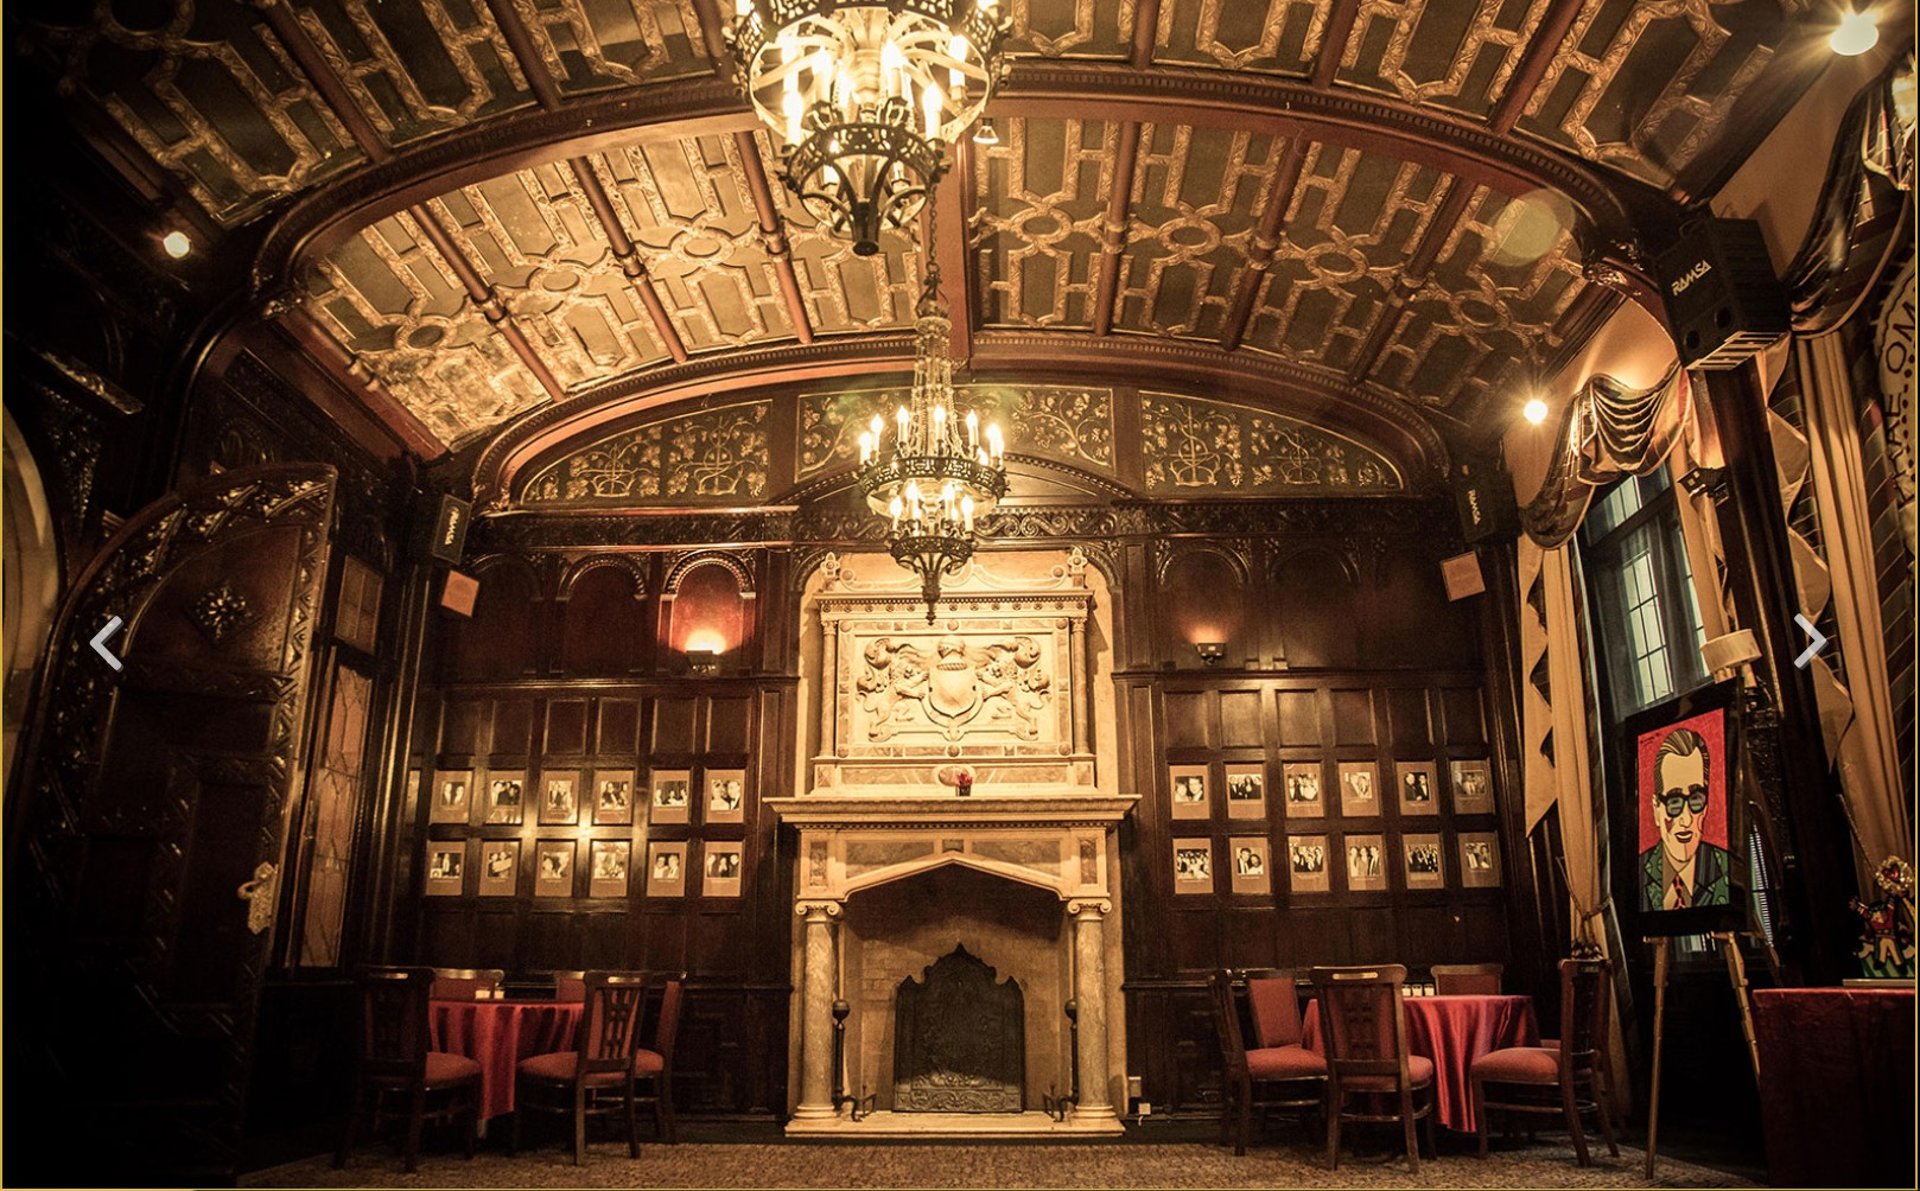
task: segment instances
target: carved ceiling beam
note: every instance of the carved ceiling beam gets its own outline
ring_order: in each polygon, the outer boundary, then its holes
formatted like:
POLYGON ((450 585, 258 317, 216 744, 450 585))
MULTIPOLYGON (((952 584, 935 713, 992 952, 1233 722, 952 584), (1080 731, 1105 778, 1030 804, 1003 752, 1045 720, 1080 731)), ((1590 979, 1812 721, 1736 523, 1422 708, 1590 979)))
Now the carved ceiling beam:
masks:
MULTIPOLYGON (((653 323, 655 334, 671 357, 677 361, 687 360, 688 352, 640 255, 613 205, 590 158, 583 155, 568 158, 568 165, 576 182, 601 225, 613 254, 653 323)), ((488 5, 537 101, 546 111, 557 112, 565 105, 561 94, 523 21, 509 0, 488 0, 488 5)))
POLYGON ((1333 85, 1361 5, 1361 0, 1337 0, 1328 16, 1320 47, 1310 79, 1313 88, 1324 90, 1333 85))
POLYGON ((1552 0, 1509 79, 1508 85, 1488 117, 1489 128, 1499 136, 1510 133, 1532 99, 1547 70, 1569 34, 1585 5, 1584 0, 1552 0))
POLYGON ((1101 227, 1102 249, 1095 295, 1093 330, 1096 335, 1105 336, 1111 332, 1119 279, 1130 222, 1130 207, 1141 129, 1139 121, 1128 121, 1120 125, 1113 177, 1106 214, 1101 227))
POLYGON ((1152 64, 1162 0, 1138 0, 1135 16, 1130 62, 1137 69, 1146 69, 1152 64))
POLYGON ((975 279, 969 242, 973 216, 973 158, 971 137, 962 137, 953 147, 954 163, 937 185, 934 202, 922 208, 921 244, 927 244, 928 258, 939 263, 951 314, 950 356, 957 364, 965 364, 971 357, 973 326, 976 314, 974 302, 975 279), (934 221, 935 243, 929 244, 925 224, 936 206, 947 215, 934 221))
POLYGON ((755 210, 764 247, 773 264, 795 334, 801 343, 813 343, 814 333, 798 281, 790 245, 760 153, 758 140, 754 132, 742 131, 733 135, 755 210))
POLYGON ((339 388, 356 400, 400 445, 428 463, 447 455, 449 449, 417 416, 387 390, 377 376, 303 308, 295 308, 277 320, 277 326, 325 372, 339 388))
POLYGON ((1250 323, 1260 291, 1279 246, 1286 213, 1292 204, 1304 163, 1306 142, 1300 136, 1289 139, 1275 174, 1265 210, 1248 247, 1248 262, 1237 279, 1233 305, 1224 324, 1221 343, 1226 350, 1233 350, 1239 346, 1250 323))

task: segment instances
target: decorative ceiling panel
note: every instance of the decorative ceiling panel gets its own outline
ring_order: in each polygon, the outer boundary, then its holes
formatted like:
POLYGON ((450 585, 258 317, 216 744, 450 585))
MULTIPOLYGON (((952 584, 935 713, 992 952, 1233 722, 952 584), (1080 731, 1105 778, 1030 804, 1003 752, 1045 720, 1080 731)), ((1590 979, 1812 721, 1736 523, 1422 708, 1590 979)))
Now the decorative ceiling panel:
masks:
POLYGON ((552 163, 497 178, 442 196, 434 204, 465 254, 534 341, 541 356, 566 388, 572 389, 641 367, 668 356, 632 279, 628 277, 569 168, 552 163))
POLYGON ((1644 4, 1623 0, 1589 0, 1549 67, 1518 127, 1589 160, 1609 165, 1659 186, 1672 185, 1678 175, 1703 154, 1737 102, 1773 58, 1773 48, 1788 30, 1771 0, 1712 3, 1707 0, 1659 0, 1644 4))
MULTIPOLYGON (((963 403, 979 412, 984 422, 998 421, 1008 429, 1007 440, 1020 455, 1051 460, 1109 477, 1115 475, 1113 390, 1102 387, 1026 384, 965 383, 954 386, 963 403)), ((803 394, 800 398, 798 478, 805 481, 838 469, 852 470, 858 459, 858 436, 876 413, 885 418, 909 399, 909 385, 803 394)))
POLYGON ((1115 324, 1117 329, 1218 340, 1255 232, 1271 190, 1282 141, 1260 134, 1165 124, 1143 126, 1130 203, 1131 224, 1123 260, 1115 324))
POLYGON ((712 68, 693 3, 682 0, 513 0, 514 11, 532 36, 550 74, 565 95, 711 73, 712 68))
POLYGON ((1171 0, 1160 5, 1154 62, 1301 76, 1307 75, 1324 38, 1331 0, 1308 3, 1300 0, 1171 0))
POLYGON ((1264 278, 1243 344, 1251 348, 1345 372, 1385 312, 1388 295, 1434 215, 1448 176, 1428 167, 1381 155, 1315 143, 1306 149, 1301 175, 1282 225, 1280 243, 1264 278))
POLYGON ((1262 410, 1221 402, 1156 393, 1141 393, 1141 418, 1147 492, 1157 495, 1259 495, 1300 492, 1393 492, 1405 487, 1399 473, 1385 457, 1340 435, 1262 410))
POLYGON ((456 445, 547 399, 543 389, 425 241, 410 216, 402 214, 380 221, 317 262, 307 309, 443 442, 456 445))
POLYGON ((1555 326, 1585 284, 1565 210, 1537 200, 1518 200, 1478 187, 1467 202, 1467 213, 1449 234, 1428 283, 1408 301, 1405 315, 1371 376, 1374 381, 1414 399, 1451 408, 1475 409, 1486 398, 1514 397, 1525 375, 1551 357, 1564 343, 1555 326))
MULTIPOLYGON (((895 330, 912 325, 923 265, 916 239, 896 229, 882 229, 879 253, 867 258, 854 254, 850 239, 833 235, 778 181, 777 160, 764 134, 755 134, 789 247, 810 325, 816 333, 829 334, 869 330, 895 330)), ((962 279, 949 277, 946 284, 950 300, 962 279)))
POLYGON ((616 209, 647 264, 678 334, 691 351, 712 350, 794 335, 772 260, 766 249, 750 190, 732 136, 709 136, 640 144, 596 158, 616 209))
POLYGON ((1123 59, 1130 53, 1137 0, 1012 0, 1005 6, 1012 26, 1006 45, 1012 53, 1054 57, 1123 59))
POLYGON ((971 233, 976 272, 975 287, 982 325, 1087 328, 1092 325, 1096 262, 1103 244, 1101 227, 1112 186, 1118 127, 1113 123, 1072 119, 1007 119, 1000 145, 975 146, 975 211, 971 233))
POLYGON ((763 499, 767 490, 768 435, 765 427, 770 402, 756 401, 672 417, 617 432, 574 451, 537 472, 524 488, 521 502, 530 506, 596 506, 629 507, 650 504, 724 503, 763 499))
POLYGON ((1362 0, 1337 78, 1342 83, 1387 93, 1410 103, 1429 104, 1482 117, 1489 112, 1548 5, 1545 0, 1362 0))
MULTIPOLYGON (((144 10, 104 3, 70 8, 74 23, 34 25, 36 47, 48 60, 58 86, 93 98, 160 168, 175 175, 197 202, 224 226, 246 222, 277 199, 361 163, 365 157, 254 9, 235 0, 202 0, 196 5, 160 6, 148 21, 144 10)), ((45 5, 54 14, 61 14, 60 5, 45 5)))

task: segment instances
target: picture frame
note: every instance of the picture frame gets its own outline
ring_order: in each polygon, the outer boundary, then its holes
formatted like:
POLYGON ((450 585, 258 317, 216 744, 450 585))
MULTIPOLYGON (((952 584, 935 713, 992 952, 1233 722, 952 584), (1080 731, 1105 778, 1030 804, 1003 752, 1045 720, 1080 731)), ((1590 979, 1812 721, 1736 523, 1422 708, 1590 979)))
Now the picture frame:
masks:
POLYGON ((1742 785, 1738 778, 1743 739, 1738 679, 1730 679, 1656 705, 1625 719, 1620 736, 1621 764, 1614 770, 1630 780, 1621 817, 1632 834, 1614 852, 1616 896, 1632 908, 1624 929, 1648 937, 1746 929, 1747 919, 1748 863, 1742 785))
POLYGON ((534 896, 571 898, 574 894, 576 841, 571 839, 542 839, 535 843, 535 871, 534 896))
POLYGON ((595 771, 592 786, 592 802, 591 821, 594 826, 629 826, 633 823, 635 796, 635 772, 628 769, 595 771))
POLYGON ((1287 818, 1323 818, 1327 812, 1322 782, 1323 772, 1320 762, 1289 762, 1283 766, 1284 813, 1287 818))
POLYGON ((589 843, 589 896, 593 898, 623 898, 628 895, 632 846, 629 840, 596 840, 589 843))
POLYGON ((1328 836, 1322 834, 1289 836, 1286 840, 1286 853, 1289 887, 1294 894, 1330 893, 1328 836))
POLYGON ((1172 841, 1172 855, 1174 879, 1174 893, 1179 894, 1205 894, 1214 892, 1213 861, 1210 839, 1205 837, 1177 838, 1172 841))
POLYGON ((1449 781, 1455 814, 1494 814, 1495 806, 1489 761, 1482 759, 1452 760, 1449 767, 1449 781))
POLYGON ((1446 885, 1444 853, 1440 833, 1406 833, 1401 838, 1401 854, 1406 888, 1410 890, 1444 889, 1446 885))
POLYGON ((746 792, 746 771, 742 769, 709 769, 704 772, 705 783, 704 810, 705 821, 709 823, 744 823, 746 792))
POLYGON ((424 893, 428 896, 458 896, 464 893, 467 845, 465 841, 428 840, 424 848, 423 869, 425 874, 424 893))
POLYGON ((526 782, 526 771, 511 771, 488 774, 484 821, 485 825, 519 825, 523 822, 526 782))
POLYGON ((707 841, 703 849, 702 895, 713 897, 741 897, 744 866, 744 843, 736 841, 707 841))
POLYGON ((1225 765, 1225 798, 1228 818, 1239 820, 1262 820, 1266 817, 1265 796, 1265 764, 1258 762, 1230 762, 1225 765))
POLYGON ((434 824, 466 824, 470 822, 472 811, 473 772, 469 769, 457 770, 435 771, 432 789, 433 793, 427 822, 434 824))
POLYGON ((1401 816, 1423 816, 1439 814, 1436 766, 1432 761, 1419 762, 1397 762, 1395 768, 1395 789, 1401 816))
POLYGON ((1175 820, 1205 820, 1211 817, 1208 782, 1208 766, 1201 764, 1169 766, 1170 817, 1175 820))
POLYGON ((1391 862, 1386 848, 1384 835, 1377 833, 1348 834, 1342 839, 1341 860, 1346 877, 1346 888, 1351 892, 1385 891, 1388 887, 1388 872, 1391 862))
POLYGON ((484 839, 480 840, 479 880, 477 894, 482 897, 513 896, 517 891, 519 869, 520 841, 516 839, 484 839))
POLYGON ((1378 767, 1372 761, 1343 761, 1338 764, 1338 774, 1341 804, 1341 815, 1346 818, 1376 817, 1382 814, 1382 802, 1378 786, 1378 767))
POLYGON ((691 774, 688 769, 654 771, 650 776, 649 822, 657 824, 685 824, 689 822, 691 799, 691 774))
POLYGON ((1460 861, 1459 865, 1460 885, 1464 888, 1495 888, 1503 884, 1498 835, 1494 832, 1470 832, 1459 834, 1460 861))
POLYGON ((578 824, 581 782, 581 774, 577 771, 568 770, 543 773, 540 783, 540 797, 537 822, 543 826, 570 826, 578 824))
POLYGON ((1227 841, 1232 891, 1237 894, 1265 895, 1271 892, 1271 868, 1268 839, 1262 837, 1232 837, 1227 841))
POLYGON ((687 883, 687 855, 688 845, 686 841, 655 841, 648 844, 646 879, 646 894, 650 897, 685 897, 687 883))

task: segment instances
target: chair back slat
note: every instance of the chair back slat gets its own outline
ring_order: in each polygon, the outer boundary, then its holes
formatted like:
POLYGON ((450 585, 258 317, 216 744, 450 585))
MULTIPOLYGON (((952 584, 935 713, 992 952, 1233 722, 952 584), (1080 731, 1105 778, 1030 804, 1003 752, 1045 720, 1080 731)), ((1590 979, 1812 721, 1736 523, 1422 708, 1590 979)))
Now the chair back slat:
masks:
POLYGON ((359 1004, 358 1059, 363 1075, 393 1078, 424 1077, 426 1056, 430 1048, 429 1001, 433 971, 424 967, 368 967, 361 971, 359 1004))
POLYGON ((561 971, 553 973, 556 1000, 563 1002, 583 1002, 585 998, 585 980, 586 972, 582 971, 561 971))
POLYGON ((1297 980, 1291 976, 1248 976, 1246 983, 1257 1043, 1261 1047, 1299 1045, 1303 1039, 1303 1026, 1297 980))
POLYGON ((1208 985, 1217 1035, 1228 1076, 1237 1076, 1246 1067, 1245 1042, 1232 992, 1232 977, 1229 971, 1220 968, 1209 975, 1208 985))
POLYGON ((1499 995, 1502 991, 1503 964, 1498 963, 1476 963, 1472 964, 1435 964, 1430 969, 1436 995, 1499 995))
POLYGON ((1312 970, 1312 980, 1320 1008, 1320 1022, 1330 1069, 1340 1076, 1404 1076, 1407 1052, 1401 999, 1406 970, 1403 965, 1385 964, 1350 967, 1317 967, 1312 970))
POLYGON ((584 978, 585 1018, 581 1034, 581 1075, 597 1071, 629 1069, 638 1040, 648 992, 649 974, 643 971, 589 971, 584 978))
POLYGON ((683 974, 667 981, 663 988, 660 1011, 654 1030, 652 1050, 661 1055, 665 1069, 671 1070, 684 998, 685 978, 683 974))
POLYGON ((436 999, 467 1000, 479 991, 491 991, 500 987, 506 977, 503 969, 474 969, 436 968, 432 971, 432 997, 436 999))
POLYGON ((1569 959, 1559 962, 1562 980, 1560 1053, 1562 1068, 1575 1075, 1591 1070, 1597 1060, 1597 1051, 1606 1044, 1609 999, 1606 995, 1606 980, 1611 965, 1604 959, 1569 959))

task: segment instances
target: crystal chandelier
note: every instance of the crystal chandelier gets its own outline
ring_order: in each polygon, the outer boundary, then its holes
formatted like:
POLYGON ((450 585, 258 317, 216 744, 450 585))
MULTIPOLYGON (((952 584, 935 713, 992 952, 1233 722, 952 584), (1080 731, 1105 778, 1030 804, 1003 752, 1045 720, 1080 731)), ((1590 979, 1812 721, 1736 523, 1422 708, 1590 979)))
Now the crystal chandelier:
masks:
POLYGON ((780 151, 782 181, 833 234, 851 237, 856 254, 875 254, 883 227, 904 227, 946 170, 946 148, 976 122, 1004 68, 1000 47, 1009 25, 997 12, 998 0, 890 0, 886 3, 846 3, 833 0, 737 0, 736 20, 727 32, 739 84, 780 151))
POLYGON ((916 310, 915 372, 909 402, 896 409, 889 450, 886 420, 877 413, 860 437, 861 469, 858 480, 871 508, 890 519, 887 541, 893 559, 920 577, 929 624, 933 621, 942 577, 956 573, 974 554, 976 519, 993 509, 1006 490, 1004 441, 998 424, 982 426, 976 411, 956 408, 949 351, 950 321, 940 294, 938 267, 929 263, 924 289, 916 310))

